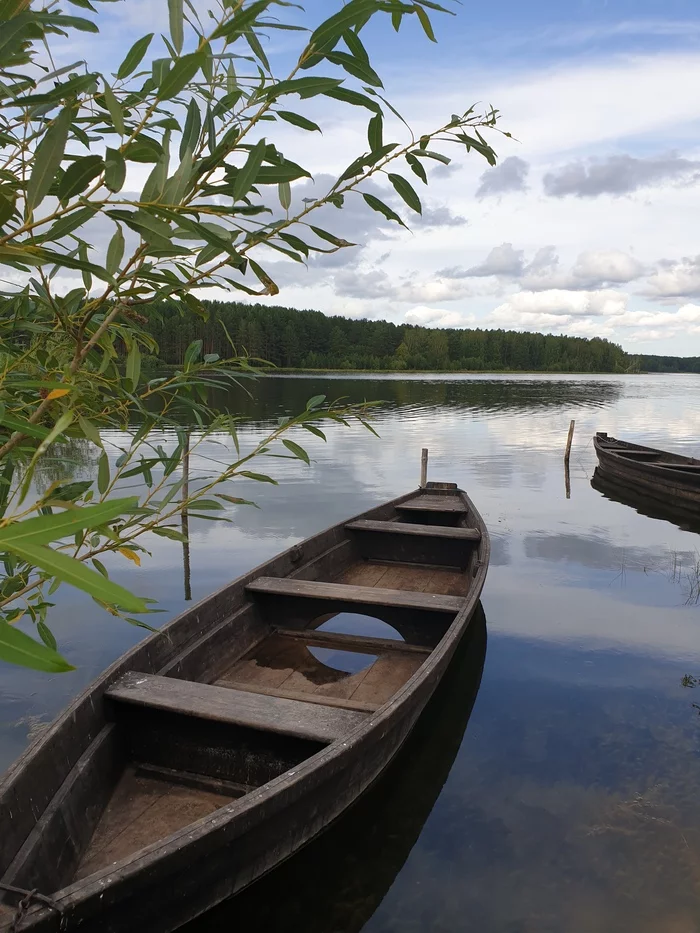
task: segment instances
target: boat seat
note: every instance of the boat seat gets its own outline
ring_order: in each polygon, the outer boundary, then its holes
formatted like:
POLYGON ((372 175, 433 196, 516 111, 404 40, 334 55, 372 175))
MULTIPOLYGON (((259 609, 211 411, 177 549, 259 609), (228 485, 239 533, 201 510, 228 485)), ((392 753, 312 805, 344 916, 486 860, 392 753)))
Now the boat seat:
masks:
POLYGON ((447 525, 419 524, 397 521, 356 520, 344 526, 353 536, 357 550, 365 559, 447 567, 465 570, 477 544, 482 537, 479 529, 447 525))
POLYGON ((464 599, 438 594, 353 585, 283 578, 263 577, 258 578, 247 585, 246 590, 262 597, 297 598, 349 605, 375 606, 456 615, 464 606, 464 599))
POLYGON ((437 525, 415 524, 400 522, 365 520, 356 520, 345 525, 346 529, 353 531, 366 532, 375 532, 402 535, 411 535, 423 537, 440 538, 456 541, 480 541, 482 532, 477 528, 455 527, 437 525))
POLYGON ((422 512, 427 511, 434 512, 467 513, 467 507, 461 497, 457 496, 424 494, 415 497, 397 505, 396 507, 397 511, 417 511, 422 512))
POLYGON ((366 713, 272 696, 267 696, 196 682, 130 671, 107 691, 106 696, 115 704, 127 704, 158 709, 191 717, 287 735, 328 744, 343 736, 364 721, 366 713))

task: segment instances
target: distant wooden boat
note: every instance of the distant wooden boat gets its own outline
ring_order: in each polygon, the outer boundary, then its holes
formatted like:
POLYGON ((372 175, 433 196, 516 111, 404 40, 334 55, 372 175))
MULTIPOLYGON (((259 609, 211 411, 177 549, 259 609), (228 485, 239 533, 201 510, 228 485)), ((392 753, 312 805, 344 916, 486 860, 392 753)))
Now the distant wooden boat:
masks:
POLYGON ((615 439, 599 431, 594 438, 594 445, 598 459, 600 473, 603 478, 676 507, 689 508, 700 508, 700 460, 655 449, 615 439))
POLYGON ((679 504, 675 501, 669 502, 660 497, 656 497, 650 492, 640 490, 627 484, 610 480, 597 466, 590 481, 592 487, 608 499, 634 509, 637 513, 653 519, 670 522, 686 531, 700 532, 700 504, 696 505, 686 502, 679 504))
POLYGON ((431 484, 304 541, 194 606, 120 659, 84 692, 11 768, 0 785, 0 930, 120 933, 136 929, 167 933, 250 884, 308 842, 356 800, 394 758, 441 679, 477 607, 490 559, 486 526, 466 494, 452 484, 431 484), (390 638, 348 628, 349 612, 385 622, 396 630, 390 638), (360 663, 322 662, 328 650, 360 663))

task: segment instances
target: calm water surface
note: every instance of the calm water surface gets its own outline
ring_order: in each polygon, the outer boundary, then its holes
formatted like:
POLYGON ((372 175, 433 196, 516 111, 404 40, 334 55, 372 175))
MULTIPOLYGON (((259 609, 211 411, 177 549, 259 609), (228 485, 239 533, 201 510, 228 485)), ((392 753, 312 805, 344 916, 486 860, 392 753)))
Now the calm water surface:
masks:
MULTIPOLYGON (((492 533, 493 555, 483 599, 484 613, 439 695, 394 767, 345 819, 281 869, 188 928, 188 933, 254 927, 267 932, 468 933, 695 933, 700 927, 700 717, 700 692, 681 686, 684 674, 700 674, 699 535, 605 497, 589 485, 596 462, 590 439, 595 430, 687 454, 700 455, 700 381, 695 376, 417 377, 275 377, 259 382, 256 402, 232 396, 230 410, 244 414, 243 444, 259 436, 279 415, 300 409, 315 394, 385 400, 376 413, 380 441, 361 429, 331 429, 328 444, 306 435, 312 467, 281 459, 264 464, 282 482, 276 487, 237 482, 234 494, 256 499, 262 508, 231 507, 232 525, 191 519, 192 588, 194 600, 309 534, 417 486, 421 447, 430 448, 429 478, 456 481, 473 497, 492 533), (570 418, 577 419, 571 466, 571 497, 566 499, 562 457, 570 418)), ((78 671, 55 677, 0 667, 0 769, 10 764, 34 734, 82 687, 141 636, 141 632, 100 613, 89 599, 60 588, 52 627, 78 671)), ((120 560, 110 566, 116 578, 140 593, 158 598, 168 618, 185 607, 181 544, 158 538, 148 543, 154 555, 138 569, 120 560)), ((209 458, 227 456, 226 440, 201 447, 191 469, 205 473, 209 458)), ((89 456, 78 450, 71 465, 52 464, 53 471, 90 475, 89 456)))

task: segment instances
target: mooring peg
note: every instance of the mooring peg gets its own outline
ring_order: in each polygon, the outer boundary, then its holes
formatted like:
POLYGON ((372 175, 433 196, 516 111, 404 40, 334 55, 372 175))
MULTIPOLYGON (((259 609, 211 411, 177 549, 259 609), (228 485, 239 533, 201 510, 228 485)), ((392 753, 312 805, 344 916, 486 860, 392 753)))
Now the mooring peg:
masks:
POLYGON ((428 449, 423 447, 421 455, 421 463, 420 486, 421 488, 425 488, 427 484, 428 449))
POLYGON ((569 463, 571 449, 574 432, 575 424, 575 420, 571 420, 568 435, 565 453, 564 457, 565 465, 569 463))

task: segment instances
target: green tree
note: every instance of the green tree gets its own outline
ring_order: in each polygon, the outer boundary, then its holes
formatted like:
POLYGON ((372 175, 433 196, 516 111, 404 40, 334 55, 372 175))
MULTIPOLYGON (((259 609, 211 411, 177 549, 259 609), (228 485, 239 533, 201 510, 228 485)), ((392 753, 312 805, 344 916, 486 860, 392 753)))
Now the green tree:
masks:
POLYGON ((360 36, 373 17, 387 17, 397 31, 407 17, 417 20, 429 39, 435 40, 428 12, 444 10, 431 0, 350 0, 312 30, 282 19, 291 5, 283 0, 228 0, 203 12, 179 0, 168 0, 170 34, 159 41, 146 34, 133 45, 114 74, 105 75, 80 63, 51 71, 41 63, 56 37, 98 32, 100 13, 86 0, 74 0, 86 15, 66 15, 55 3, 42 7, 30 0, 3 0, 0 48, 0 261, 5 267, 4 281, 19 282, 0 293, 0 553, 6 570, 0 589, 0 658, 49 670, 67 669, 47 623, 48 595, 63 581, 82 588, 113 613, 142 625, 148 602, 110 581, 99 556, 111 550, 138 561, 144 534, 180 536, 173 519, 182 507, 214 518, 230 494, 222 491, 235 476, 267 478, 249 470, 251 458, 266 456, 279 440, 289 456, 309 462, 303 447, 285 436, 294 426, 322 436, 319 421, 365 420, 366 411, 315 397, 296 418, 285 419, 260 445, 245 453, 238 446, 235 417, 218 409, 209 390, 254 375, 241 346, 258 355, 267 347, 259 315, 250 315, 235 341, 229 333, 210 334, 200 289, 214 286, 255 296, 274 296, 279 291, 265 263, 280 254, 302 264, 314 253, 332 253, 353 245, 314 223, 314 212, 330 203, 341 210, 348 198, 360 198, 385 221, 406 226, 401 216, 362 184, 381 179, 413 213, 423 210, 414 182, 428 183, 427 166, 449 162, 446 143, 495 162, 495 154, 480 131, 495 129, 497 112, 468 109, 416 134, 399 122, 403 136, 389 135, 384 115, 394 113, 360 36), (368 115, 367 144, 319 197, 293 208, 293 184, 311 173, 285 156, 273 139, 281 124, 312 135, 322 129, 302 111, 307 100, 320 97, 368 115), (96 447, 99 465, 95 482, 53 483, 39 495, 31 479, 55 442, 82 437, 96 447), (191 487, 184 501, 179 469, 187 445, 182 418, 201 425, 194 447, 213 432, 229 431, 235 450, 232 461, 191 487), (172 310, 166 342, 180 367, 170 377, 144 378, 141 357, 160 353, 143 310, 166 302, 172 310), (276 29, 302 36, 297 59, 288 73, 276 76, 264 50, 265 37, 276 29), (103 429, 137 425, 111 470, 103 429), (132 476, 143 480, 145 491, 139 498, 114 496, 120 482, 132 476), (110 231, 104 253, 92 245, 90 231, 98 221, 110 231), (126 180, 143 164, 150 170, 140 191, 132 194, 126 180), (24 615, 36 622, 38 642, 11 625, 24 615), (178 441, 166 451, 159 440, 164 427, 174 427, 178 441))

